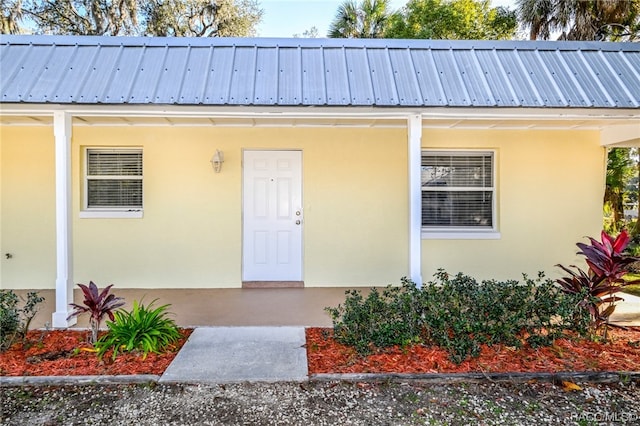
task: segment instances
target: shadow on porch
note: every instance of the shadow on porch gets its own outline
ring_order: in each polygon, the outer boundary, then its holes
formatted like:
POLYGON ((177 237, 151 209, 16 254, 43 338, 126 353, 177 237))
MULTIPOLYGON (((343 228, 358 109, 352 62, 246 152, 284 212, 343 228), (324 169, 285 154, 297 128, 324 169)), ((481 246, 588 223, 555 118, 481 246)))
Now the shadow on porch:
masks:
MULTIPOLYGON (((124 298, 127 309, 131 307, 134 300, 142 300, 145 305, 156 299, 155 306, 170 304, 169 310, 179 326, 312 326, 329 327, 333 324, 323 308, 344 303, 345 291, 349 289, 344 287, 326 288, 279 288, 255 289, 112 289, 113 294, 124 298)), ((37 290, 45 299, 30 328, 40 328, 51 322, 51 317, 55 307, 55 297, 54 290, 37 290)), ((89 322, 86 314, 80 317, 75 327, 87 327, 89 322)), ((74 297, 75 303, 81 303, 83 299, 81 291, 75 288, 74 297)), ((25 297, 27 290, 16 290, 17 295, 25 297)), ((368 289, 361 288, 366 293, 368 289)))
MULTIPOLYGON (((156 305, 171 304, 169 310, 179 326, 306 326, 329 327, 333 324, 324 307, 333 307, 344 302, 346 287, 327 288, 283 288, 248 289, 114 289, 114 294, 125 299, 127 309, 131 307, 134 300, 142 300, 146 304, 157 298, 156 305)), ((625 326, 640 326, 640 297, 624 294, 620 294, 625 300, 617 304, 616 310, 611 317, 611 322, 625 326)), ((47 322, 51 324, 51 316, 55 308, 55 299, 54 290, 39 290, 39 294, 46 298, 30 328, 43 328, 47 322)), ((88 327, 87 315, 82 315, 75 327, 88 327)), ((80 291, 76 289, 74 295, 76 303, 81 303, 83 299, 80 291)), ((15 290, 18 295, 25 297, 27 290, 15 290)), ((360 288, 364 294, 368 293, 369 288, 360 288)))

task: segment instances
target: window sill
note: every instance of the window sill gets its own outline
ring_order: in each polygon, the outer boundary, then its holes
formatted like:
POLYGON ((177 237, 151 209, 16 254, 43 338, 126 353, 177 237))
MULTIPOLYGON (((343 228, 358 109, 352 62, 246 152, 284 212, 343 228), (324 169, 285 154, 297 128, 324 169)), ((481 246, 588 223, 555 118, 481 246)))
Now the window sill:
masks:
POLYGON ((485 231, 427 231, 423 230, 421 234, 422 239, 433 240, 439 239, 454 240, 493 240, 501 238, 501 233, 493 230, 485 231))
POLYGON ((143 210, 124 210, 120 211, 94 210, 85 210, 79 212, 79 218, 103 218, 107 219, 114 218, 143 218, 143 210))

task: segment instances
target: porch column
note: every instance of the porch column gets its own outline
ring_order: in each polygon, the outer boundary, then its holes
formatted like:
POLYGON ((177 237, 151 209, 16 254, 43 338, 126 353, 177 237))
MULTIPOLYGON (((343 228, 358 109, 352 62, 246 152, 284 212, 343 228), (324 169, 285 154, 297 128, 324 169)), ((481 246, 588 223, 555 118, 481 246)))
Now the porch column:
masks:
POLYGON ((421 273, 421 218, 422 202, 421 179, 421 148, 422 126, 422 119, 421 115, 417 114, 408 117, 407 125, 408 129, 408 149, 409 191, 409 272, 411 280, 421 287, 423 283, 421 273))
POLYGON ((62 111, 54 113, 53 121, 55 144, 55 177, 56 199, 56 255, 57 263, 55 301, 56 309, 52 316, 52 327, 57 328, 64 328, 75 324, 77 319, 67 320, 69 313, 69 305, 73 300, 72 239, 71 190, 71 149, 72 117, 67 113, 62 111))

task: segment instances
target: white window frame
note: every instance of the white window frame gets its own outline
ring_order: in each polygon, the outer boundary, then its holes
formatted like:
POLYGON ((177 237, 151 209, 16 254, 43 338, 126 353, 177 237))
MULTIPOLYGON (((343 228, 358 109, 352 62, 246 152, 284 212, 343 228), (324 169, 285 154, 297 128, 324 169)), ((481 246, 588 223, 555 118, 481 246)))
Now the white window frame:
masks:
MULTIPOLYGON (((82 209, 79 213, 80 218, 143 218, 144 196, 144 188, 143 191, 142 205, 140 208, 122 207, 104 208, 106 207, 92 208, 88 206, 89 195, 88 192, 88 182, 90 178, 95 179, 95 176, 88 176, 88 170, 89 152, 108 152, 112 153, 127 152, 136 152, 143 153, 142 147, 92 147, 84 147, 83 152, 83 163, 82 167, 83 179, 83 194, 82 209)), ((123 176, 111 175, 103 179, 138 179, 142 181, 144 187, 144 164, 143 162, 142 175, 138 176, 127 175, 123 176)))
MULTIPOLYGON (((424 155, 463 156, 485 155, 490 154, 492 162, 492 188, 482 187, 477 190, 492 191, 491 213, 492 217, 492 227, 469 227, 421 226, 422 239, 500 239, 501 237, 498 227, 498 215, 497 208, 498 204, 497 183, 497 172, 498 154, 496 150, 490 149, 422 149, 420 159, 422 168, 422 158, 424 155)), ((421 200, 424 189, 421 183, 421 200)))

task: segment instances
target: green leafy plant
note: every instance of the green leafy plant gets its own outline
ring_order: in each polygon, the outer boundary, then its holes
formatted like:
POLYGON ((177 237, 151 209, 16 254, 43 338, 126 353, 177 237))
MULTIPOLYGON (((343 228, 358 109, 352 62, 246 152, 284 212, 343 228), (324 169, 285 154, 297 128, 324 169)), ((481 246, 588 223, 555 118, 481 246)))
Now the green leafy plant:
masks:
POLYGON ((471 277, 461 274, 451 277, 445 271, 439 271, 435 276, 435 280, 419 288, 410 280, 403 278, 399 287, 390 286, 382 291, 373 288, 365 298, 360 291, 352 290, 347 292, 344 304, 333 308, 325 308, 332 318, 334 326, 334 337, 341 343, 352 346, 361 354, 369 353, 377 348, 408 345, 418 343, 435 345, 447 350, 452 361, 459 363, 471 356, 479 356, 481 344, 502 344, 519 347, 525 340, 533 345, 549 345, 568 329, 583 332, 585 321, 580 320, 576 307, 576 296, 563 293, 553 282, 540 274, 535 280, 524 276, 523 282, 513 281, 486 281, 479 283, 471 277))
POLYGON ((115 312, 113 321, 107 321, 108 332, 97 341, 95 345, 99 359, 106 353, 113 348, 113 360, 121 352, 141 351, 144 359, 151 352, 157 353, 178 340, 181 336, 175 321, 167 317, 169 304, 153 308, 156 299, 146 306, 134 300, 132 310, 128 311, 121 309, 115 312))
POLYGON ((365 299, 360 291, 355 290, 347 291, 344 305, 339 305, 334 308, 324 308, 333 319, 334 325, 334 336, 343 343, 355 347, 358 352, 367 353, 374 347, 385 347, 412 341, 420 339, 420 325, 417 321, 416 311, 413 302, 418 300, 413 293, 418 290, 413 284, 405 280, 402 287, 388 287, 381 292, 374 287, 365 299))
POLYGON ((566 293, 580 296, 579 306, 588 312, 590 317, 590 326, 594 332, 604 325, 604 334, 606 338, 606 326, 610 316, 615 311, 615 303, 623 299, 614 295, 628 285, 640 283, 640 280, 625 280, 624 276, 629 272, 630 265, 639 259, 634 257, 625 255, 624 251, 630 241, 627 232, 623 230, 615 239, 604 231, 601 232, 601 242, 589 237, 590 245, 579 243, 575 244, 580 248, 579 255, 583 255, 588 266, 587 272, 573 264, 568 267, 558 264, 557 266, 570 275, 557 280, 559 287, 566 293))
POLYGON ((479 283, 471 277, 461 274, 451 277, 445 271, 439 271, 435 276, 435 280, 423 286, 421 293, 422 316, 425 328, 428 332, 428 341, 447 350, 452 361, 459 363, 470 357, 479 356, 481 344, 501 344, 520 348, 525 341, 533 345, 550 345, 557 338, 562 336, 565 329, 577 329, 582 322, 575 322, 575 298, 564 294, 555 287, 552 280, 545 279, 541 272, 535 280, 523 275, 522 283, 514 280, 504 281, 489 280, 479 283))
POLYGON ((84 313, 90 313, 90 318, 89 320, 91 331, 90 343, 96 343, 98 339, 98 331, 105 315, 109 317, 113 322, 114 318, 114 310, 124 305, 123 298, 108 293, 114 284, 112 284, 106 287, 100 292, 94 282, 90 281, 89 285, 78 284, 82 291, 84 296, 83 305, 73 303, 69 305, 74 309, 67 319, 71 319, 84 313))
POLYGON ((38 312, 39 304, 44 301, 43 297, 39 296, 37 292, 28 292, 26 300, 22 309, 18 307, 20 298, 11 290, 0 290, 0 351, 6 350, 10 347, 17 341, 25 338, 32 320, 38 312))

